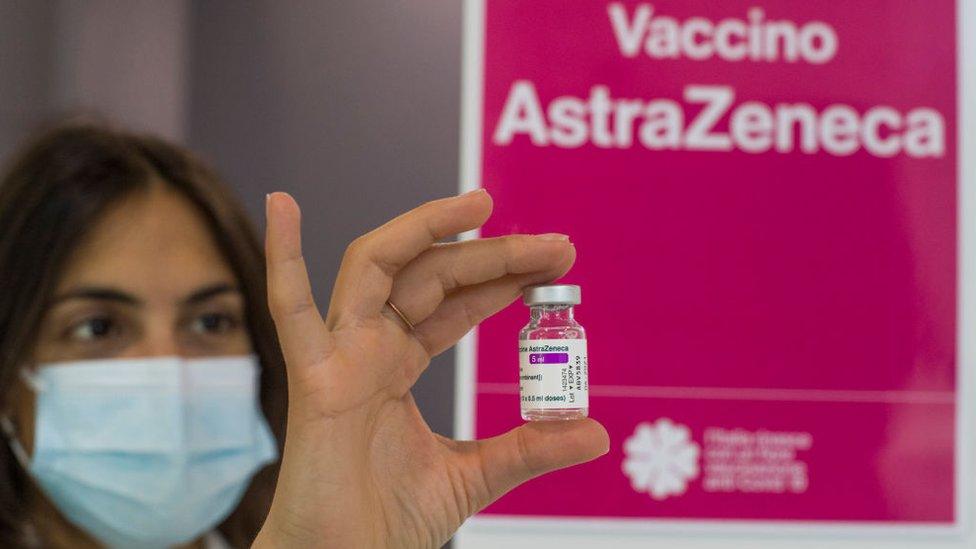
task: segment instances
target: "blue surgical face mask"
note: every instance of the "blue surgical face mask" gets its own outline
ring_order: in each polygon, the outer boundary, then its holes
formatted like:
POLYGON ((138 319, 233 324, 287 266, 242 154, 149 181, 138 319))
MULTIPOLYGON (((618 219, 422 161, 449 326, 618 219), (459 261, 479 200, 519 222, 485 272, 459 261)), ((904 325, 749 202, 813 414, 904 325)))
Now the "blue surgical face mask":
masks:
POLYGON ((254 356, 193 359, 175 357, 96 360, 46 364, 24 374, 36 394, 36 419, 33 456, 29 458, 18 443, 9 421, 3 421, 14 450, 38 485, 65 517, 110 547, 162 547, 188 542, 215 527, 235 508, 255 472, 278 456, 275 441, 258 405, 258 362, 254 356))

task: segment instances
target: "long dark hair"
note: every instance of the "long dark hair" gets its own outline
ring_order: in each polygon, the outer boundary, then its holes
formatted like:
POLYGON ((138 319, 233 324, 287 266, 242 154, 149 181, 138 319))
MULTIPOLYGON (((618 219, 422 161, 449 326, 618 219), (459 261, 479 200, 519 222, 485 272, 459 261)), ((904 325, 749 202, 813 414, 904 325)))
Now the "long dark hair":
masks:
MULTIPOLYGON (((34 350, 34 338, 68 258, 77 243, 111 205, 159 179, 188 198, 204 216, 224 256, 239 281, 245 304, 251 342, 262 363, 261 394, 263 410, 281 446, 284 435, 286 400, 285 368, 267 305, 264 255, 261 243, 241 204, 211 169, 185 149, 155 137, 126 132, 88 121, 63 123, 40 134, 14 160, 0 182, 0 410, 6 410, 18 368, 27 363, 34 350)), ((31 519, 26 512, 29 481, 7 444, 0 444, 0 547, 22 547, 31 519)), ((248 547, 266 515, 273 493, 278 466, 270 466, 256 476, 238 508, 219 528, 233 546, 248 547)))

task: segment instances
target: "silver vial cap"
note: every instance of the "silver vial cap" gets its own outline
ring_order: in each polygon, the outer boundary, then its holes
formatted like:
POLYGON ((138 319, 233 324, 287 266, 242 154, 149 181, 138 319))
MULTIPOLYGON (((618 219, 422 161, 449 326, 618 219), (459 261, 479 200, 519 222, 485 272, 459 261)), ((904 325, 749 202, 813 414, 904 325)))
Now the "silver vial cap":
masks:
POLYGON ((525 289, 523 293, 523 298, 524 304, 529 306, 547 304, 577 305, 581 303, 581 291, 579 285, 546 285, 532 286, 525 289))

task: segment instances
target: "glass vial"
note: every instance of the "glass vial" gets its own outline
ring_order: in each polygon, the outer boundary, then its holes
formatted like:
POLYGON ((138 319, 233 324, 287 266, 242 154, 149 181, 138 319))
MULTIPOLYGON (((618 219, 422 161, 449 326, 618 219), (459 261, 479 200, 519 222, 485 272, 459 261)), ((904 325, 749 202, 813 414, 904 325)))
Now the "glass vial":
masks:
POLYGON ((588 369, 585 330, 574 318, 574 306, 581 302, 581 287, 574 285, 545 285, 529 287, 523 293, 524 303, 530 307, 530 321, 519 333, 519 375, 521 415, 524 420, 553 420, 582 418, 588 416, 588 369))

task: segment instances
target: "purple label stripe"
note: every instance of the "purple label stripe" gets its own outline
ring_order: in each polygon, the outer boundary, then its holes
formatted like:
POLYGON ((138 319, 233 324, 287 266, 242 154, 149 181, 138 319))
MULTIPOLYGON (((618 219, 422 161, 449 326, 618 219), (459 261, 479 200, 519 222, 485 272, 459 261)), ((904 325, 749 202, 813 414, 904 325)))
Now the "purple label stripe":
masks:
POLYGON ((533 353, 529 355, 530 364, 564 364, 569 362, 569 357, 568 353, 533 353))

